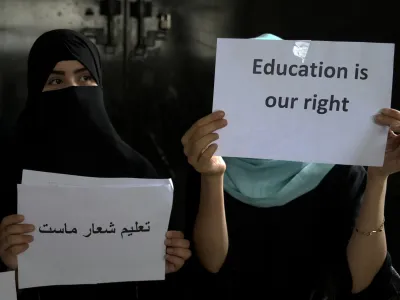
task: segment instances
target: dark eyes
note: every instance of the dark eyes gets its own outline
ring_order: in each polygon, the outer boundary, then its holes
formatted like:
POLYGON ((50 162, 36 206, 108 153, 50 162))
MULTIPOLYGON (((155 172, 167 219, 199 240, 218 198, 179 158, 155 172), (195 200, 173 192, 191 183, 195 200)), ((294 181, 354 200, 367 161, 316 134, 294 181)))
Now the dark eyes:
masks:
MULTIPOLYGON (((59 85, 63 83, 63 80, 58 78, 51 78, 48 82, 47 84, 50 85, 59 85)), ((90 82, 94 81, 93 77, 89 75, 84 75, 79 78, 79 82, 85 82, 83 83, 90 82)))
POLYGON ((80 80, 81 81, 85 82, 88 81, 93 81, 93 77, 89 75, 85 75, 81 77, 80 80))
POLYGON ((48 85, 58 85, 62 83, 62 80, 60 79, 51 79, 48 81, 48 85))

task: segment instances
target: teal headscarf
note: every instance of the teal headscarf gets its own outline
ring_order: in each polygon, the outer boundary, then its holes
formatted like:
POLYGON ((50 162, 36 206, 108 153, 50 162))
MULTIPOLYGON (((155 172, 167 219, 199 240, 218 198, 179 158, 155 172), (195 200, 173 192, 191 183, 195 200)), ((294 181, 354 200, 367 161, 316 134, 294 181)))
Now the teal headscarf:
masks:
MULTIPOLYGON (((317 187, 325 176, 331 171, 334 165, 283 161, 279 161, 247 158, 232 158, 226 157, 225 160, 227 167, 224 178, 224 187, 225 191, 236 199, 250 205, 264 208, 284 205, 297 198, 311 191, 317 187)), ((270 40, 281 40, 281 38, 271 34, 265 34, 255 39, 270 40)))

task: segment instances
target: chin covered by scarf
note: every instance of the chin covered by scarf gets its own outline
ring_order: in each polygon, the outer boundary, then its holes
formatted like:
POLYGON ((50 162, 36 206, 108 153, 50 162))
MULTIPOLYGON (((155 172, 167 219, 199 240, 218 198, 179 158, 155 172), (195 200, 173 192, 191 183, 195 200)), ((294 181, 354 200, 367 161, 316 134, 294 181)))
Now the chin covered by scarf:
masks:
POLYGON ((21 169, 29 169, 39 171, 98 177, 130 177, 153 178, 157 176, 150 163, 143 157, 124 143, 113 127, 105 109, 103 98, 102 75, 100 56, 97 47, 83 35, 71 30, 54 30, 44 34, 37 39, 30 52, 28 62, 28 96, 26 107, 22 113, 18 123, 17 136, 18 161, 21 169), (41 92, 51 72, 59 61, 77 60, 86 67, 97 82, 98 86, 70 87, 53 91, 41 92))
MULTIPOLYGON (((236 158, 224 157, 227 167, 224 179, 224 188, 226 192, 236 199, 247 204, 252 206, 265 208, 278 206, 282 206, 311 191, 317 187, 323 179, 332 169, 334 165, 283 161, 278 161, 262 159, 240 158, 236 158)), ((283 40, 273 34, 265 34, 255 39, 264 40, 283 40)))

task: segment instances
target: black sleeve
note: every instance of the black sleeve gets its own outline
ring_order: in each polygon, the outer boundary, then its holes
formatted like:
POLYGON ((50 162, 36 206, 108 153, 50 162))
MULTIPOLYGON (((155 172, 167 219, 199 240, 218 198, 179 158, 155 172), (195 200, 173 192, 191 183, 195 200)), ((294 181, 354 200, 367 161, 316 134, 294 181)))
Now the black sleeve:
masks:
POLYGON ((340 203, 339 207, 342 212, 343 221, 342 225, 334 229, 342 232, 340 241, 334 247, 337 249, 332 249, 331 253, 335 253, 332 260, 335 285, 344 299, 370 300, 375 299, 388 300, 397 295, 394 287, 392 281, 393 276, 390 255, 388 254, 381 268, 368 288, 360 293, 354 295, 351 293, 352 287, 352 278, 347 259, 347 246, 352 234, 359 211, 363 195, 365 190, 367 178, 367 174, 364 168, 360 167, 347 167, 342 170, 346 170, 338 181, 339 186, 335 185, 341 195, 341 199, 337 199, 340 203))
POLYGON ((0 141, 0 221, 6 216, 17 213, 17 184, 21 177, 21 173, 16 163, 16 151, 15 145, 11 137, 3 137, 0 141))
POLYGON ((193 239, 193 233, 194 225, 196 220, 200 202, 200 195, 201 187, 200 189, 201 181, 201 175, 190 166, 188 166, 187 174, 186 179, 186 185, 185 195, 186 199, 185 220, 185 234, 192 243, 193 239))
MULTIPOLYGON (((17 182, 19 174, 18 170, 15 165, 15 152, 13 146, 12 140, 10 137, 2 136, 0 142, 0 223, 4 217, 17 213, 17 182)), ((0 272, 4 272, 7 271, 7 268, 0 259, 0 272)))
POLYGON ((389 300, 400 300, 400 288, 399 277, 396 278, 397 275, 393 269, 390 254, 388 253, 386 258, 380 270, 369 287, 365 290, 358 294, 351 297, 351 299, 358 300, 372 300, 376 299, 389 300))

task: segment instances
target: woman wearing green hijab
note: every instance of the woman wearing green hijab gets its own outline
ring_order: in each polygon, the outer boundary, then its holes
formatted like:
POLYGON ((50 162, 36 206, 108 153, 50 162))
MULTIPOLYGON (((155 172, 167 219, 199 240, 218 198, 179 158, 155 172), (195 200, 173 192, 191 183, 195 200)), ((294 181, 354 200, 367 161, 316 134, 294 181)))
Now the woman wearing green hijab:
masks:
MULTIPOLYGON (((395 288, 396 273, 392 267, 387 248, 384 226, 385 195, 388 176, 400 171, 400 137, 394 133, 400 131, 400 112, 392 109, 385 109, 375 117, 378 124, 391 127, 384 166, 380 168, 369 168, 368 173, 363 167, 235 158, 225 158, 214 156, 217 146, 218 134, 214 132, 229 125, 222 112, 215 112, 197 121, 182 138, 185 153, 190 163, 201 176, 200 196, 193 235, 196 254, 203 267, 211 273, 216 273, 213 289, 224 299, 377 299, 381 300, 400 299, 400 285, 395 288)), ((262 39, 280 39, 272 35, 263 35, 262 39)))

